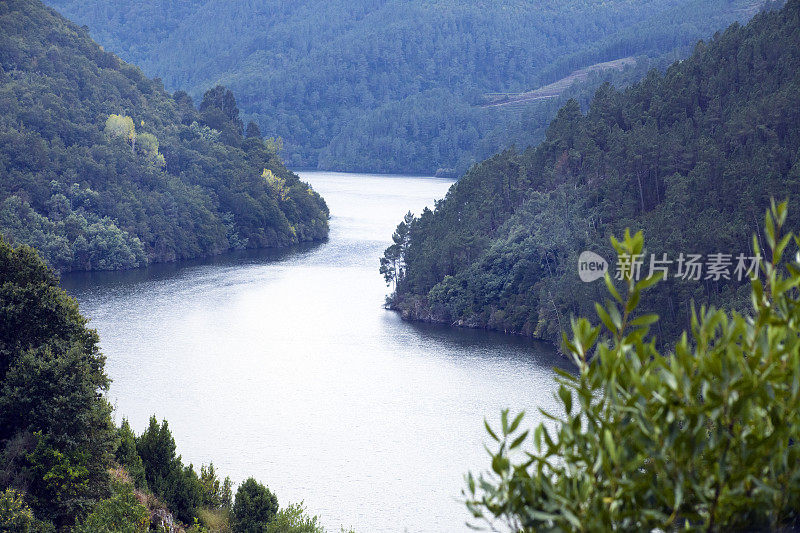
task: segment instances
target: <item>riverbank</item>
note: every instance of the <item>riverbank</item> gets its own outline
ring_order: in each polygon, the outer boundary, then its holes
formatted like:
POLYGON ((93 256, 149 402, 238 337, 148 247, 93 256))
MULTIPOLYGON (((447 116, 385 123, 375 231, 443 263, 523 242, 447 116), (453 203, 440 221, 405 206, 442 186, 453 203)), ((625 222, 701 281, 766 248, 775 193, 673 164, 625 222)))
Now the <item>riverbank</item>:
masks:
POLYGON ((557 341, 536 334, 535 330, 527 326, 521 330, 509 329, 505 320, 505 313, 496 309, 488 318, 481 315, 473 314, 466 318, 454 320, 446 307, 431 305, 426 298, 418 295, 411 295, 400 298, 388 297, 384 307, 389 310, 397 312, 403 320, 414 322, 430 323, 444 325, 452 327, 493 331, 510 335, 524 337, 552 344, 554 348, 559 349, 557 341))

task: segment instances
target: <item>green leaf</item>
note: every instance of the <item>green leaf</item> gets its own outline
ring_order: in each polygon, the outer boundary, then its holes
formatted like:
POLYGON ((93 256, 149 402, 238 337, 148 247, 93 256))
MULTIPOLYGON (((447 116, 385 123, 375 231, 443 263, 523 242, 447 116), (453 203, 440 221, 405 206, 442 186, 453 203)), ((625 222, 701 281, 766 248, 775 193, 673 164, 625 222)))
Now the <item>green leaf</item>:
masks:
POLYGON ((510 425, 508 433, 514 433, 519 426, 526 412, 522 411, 521 411, 514 419, 510 425))
POLYGON ((647 314, 636 318, 630 322, 630 325, 635 327, 644 326, 648 326, 658 322, 659 318, 658 314, 647 314))
POLYGON ((558 388, 558 393, 565 407, 566 414, 570 414, 572 410, 572 396, 571 391, 562 385, 558 388))
POLYGON ((499 442, 500 440, 488 423, 488 421, 484 420, 485 429, 489 434, 495 441, 499 442))
POLYGON ((595 309, 600 320, 604 324, 608 331, 612 332, 617 332, 618 330, 613 321, 609 315, 606 311, 599 303, 595 303, 595 309))
POLYGON ((621 304, 624 302, 620 294, 616 288, 610 275, 607 271, 604 276, 604 281, 609 292, 616 301, 621 304))
POLYGON ((515 439, 514 439, 509 447, 509 449, 515 449, 521 445, 522 443, 527 437, 529 433, 530 432, 526 431, 519 436, 515 439))

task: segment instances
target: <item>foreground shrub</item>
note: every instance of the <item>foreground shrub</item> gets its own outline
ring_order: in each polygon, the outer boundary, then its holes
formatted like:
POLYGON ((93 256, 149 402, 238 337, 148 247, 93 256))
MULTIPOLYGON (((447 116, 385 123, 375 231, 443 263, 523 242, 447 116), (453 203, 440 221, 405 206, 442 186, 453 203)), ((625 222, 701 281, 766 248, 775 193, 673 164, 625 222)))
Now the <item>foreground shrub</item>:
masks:
MULTIPOLYGON (((800 254, 791 263, 782 260, 789 243, 800 244, 794 235, 780 236, 788 206, 774 204, 766 216, 766 242, 769 250, 759 279, 752 281, 752 317, 703 308, 693 314, 690 334, 684 333, 671 353, 660 354, 649 328, 659 320, 655 315, 635 315, 641 294, 660 279, 627 280, 624 298, 606 275, 606 284, 613 300, 596 307, 602 325, 594 328, 585 318, 572 321, 572 340, 564 334, 565 347, 580 371, 575 375, 559 370, 557 398, 565 414, 543 413, 550 421, 535 428, 532 435, 535 452, 522 452, 522 444, 529 441, 527 431, 520 433, 522 414, 509 421, 508 411, 503 411, 499 433, 486 426, 497 447, 491 458, 491 472, 477 477, 467 475, 466 504, 475 517, 495 525, 499 520, 515 531, 639 531, 687 529, 705 531, 776 529, 800 525, 800 445, 800 360, 800 254)), ((611 241, 620 256, 642 254, 644 237, 627 233, 623 242, 611 241)), ((753 249, 759 254, 759 242, 754 238, 753 249)))

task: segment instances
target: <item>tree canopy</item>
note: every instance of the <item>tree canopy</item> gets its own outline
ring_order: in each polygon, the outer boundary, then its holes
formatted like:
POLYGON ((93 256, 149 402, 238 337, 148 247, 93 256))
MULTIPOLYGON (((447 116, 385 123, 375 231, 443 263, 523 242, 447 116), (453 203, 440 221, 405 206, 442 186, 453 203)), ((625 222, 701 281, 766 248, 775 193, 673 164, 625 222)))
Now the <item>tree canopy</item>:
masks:
POLYGON ((102 50, 85 32, 36 0, 16 0, 0 3, 0 111, 0 176, 0 228, 10 240, 35 246, 50 264, 62 271, 125 268, 219 253, 230 249, 278 246, 325 238, 328 230, 328 208, 320 197, 281 163, 278 141, 260 138, 252 128, 245 139, 236 100, 230 90, 220 86, 210 90, 197 110, 186 92, 167 93, 159 80, 148 79, 135 67, 102 50), (277 196, 261 176, 266 168, 286 182, 284 194, 277 196))
POLYGON ((0 414, 0 489, 13 488, 28 493, 28 502, 37 515, 53 521, 57 527, 73 524, 76 518, 83 515, 94 501, 108 495, 108 472, 116 446, 116 433, 110 417, 111 409, 103 394, 110 383, 104 369, 105 361, 98 348, 98 337, 79 313, 77 303, 58 286, 57 278, 32 249, 24 246, 13 249, 0 235, 0 414))
MULTIPOLYGON (((287 160, 291 166, 354 171, 411 172, 459 171, 514 142, 523 147, 538 141, 557 108, 555 100, 508 110, 480 107, 485 94, 528 91, 561 79, 584 66, 634 56, 648 66, 648 58, 686 56, 696 41, 737 20, 744 22, 764 3, 750 0, 536 0, 425 0, 314 0, 306 2, 254 2, 250 0, 171 2, 156 0, 110 3, 104 0, 49 0, 50 4, 79 24, 87 24, 95 38, 108 49, 163 80, 169 90, 184 89, 196 99, 219 82, 229 86, 239 98, 243 121, 255 121, 266 135, 285 139, 287 160), (532 126, 517 129, 520 114, 532 126)), ((588 85, 596 88, 600 77, 588 85)))
MULTIPOLYGON (((642 81, 621 91, 605 84, 596 93, 586 114, 575 100, 560 109, 541 144, 521 152, 511 148, 473 167, 432 210, 425 210, 410 223, 409 242, 402 258, 394 258, 395 248, 388 249, 386 258, 405 264, 404 274, 391 303, 408 317, 492 329, 556 340, 571 315, 585 316, 598 296, 598 283, 582 283, 577 276, 578 256, 588 249, 610 260, 615 257, 607 239, 627 227, 642 228, 649 241, 647 256, 677 261, 683 256, 721 254, 732 260, 740 254, 753 255, 748 236, 762 231, 759 215, 772 197, 797 199, 800 185, 800 54, 800 2, 792 0, 781 10, 761 13, 746 26, 735 24, 706 43, 699 43, 692 57, 672 65, 664 74, 654 70, 642 81)), ((698 280, 670 276, 647 302, 662 318, 658 326, 661 339, 673 339, 689 325, 691 301, 741 307, 747 304, 746 282, 704 275, 698 280)))

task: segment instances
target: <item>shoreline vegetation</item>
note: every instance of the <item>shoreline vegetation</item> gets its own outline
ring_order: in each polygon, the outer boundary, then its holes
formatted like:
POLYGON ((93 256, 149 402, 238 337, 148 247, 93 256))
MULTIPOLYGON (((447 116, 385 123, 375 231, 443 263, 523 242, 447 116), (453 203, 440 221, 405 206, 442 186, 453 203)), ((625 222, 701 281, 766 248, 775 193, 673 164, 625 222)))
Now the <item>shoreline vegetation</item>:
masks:
POLYGON ((285 167, 280 157, 281 139, 264 138, 255 123, 243 124, 233 92, 220 85, 206 91, 197 107, 185 92, 166 93, 160 80, 147 79, 139 69, 106 52, 89 38, 88 33, 36 0, 13 0, 0 4, 0 32, 6 37, 0 45, 0 149, 4 179, 0 181, 0 230, 13 242, 35 246, 50 264, 62 272, 81 270, 113 270, 213 255, 230 250, 286 246, 327 237, 329 211, 323 199, 285 167))
MULTIPOLYGON (((579 255, 587 249, 607 258, 615 257, 607 238, 630 226, 643 229, 650 244, 646 258, 690 254, 753 255, 747 236, 762 233, 759 215, 771 199, 800 196, 800 92, 797 85, 800 74, 800 3, 792 0, 781 9, 763 10, 745 26, 736 24, 697 45, 691 57, 671 65, 664 73, 653 70, 641 81, 622 90, 603 84, 585 110, 573 99, 560 109, 549 127, 544 142, 520 152, 512 147, 472 167, 433 208, 414 216, 410 212, 398 226, 380 262, 380 271, 393 291, 386 304, 407 319, 494 330, 558 342, 571 317, 590 314, 592 302, 601 297, 598 283, 581 283, 577 272, 579 255)), ((742 310, 747 304, 746 285, 726 277, 707 277, 694 280, 672 276, 655 291, 647 310, 660 314, 659 339, 668 343, 689 325, 691 302, 742 310)))
POLYGON ((151 417, 148 428, 137 436, 125 418, 118 428, 112 420, 113 410, 106 397, 110 381, 104 369, 105 359, 99 349, 99 337, 79 311, 77 302, 60 287, 56 273, 28 246, 13 247, 0 236, 0 428, 0 530, 12 533, 43 533, 65 531, 76 533, 145 533, 150 530, 177 533, 325 533, 318 517, 309 515, 301 502, 280 507, 277 498, 267 487, 250 477, 235 490, 230 478, 222 479, 212 463, 196 468, 182 461, 167 422, 151 417))

